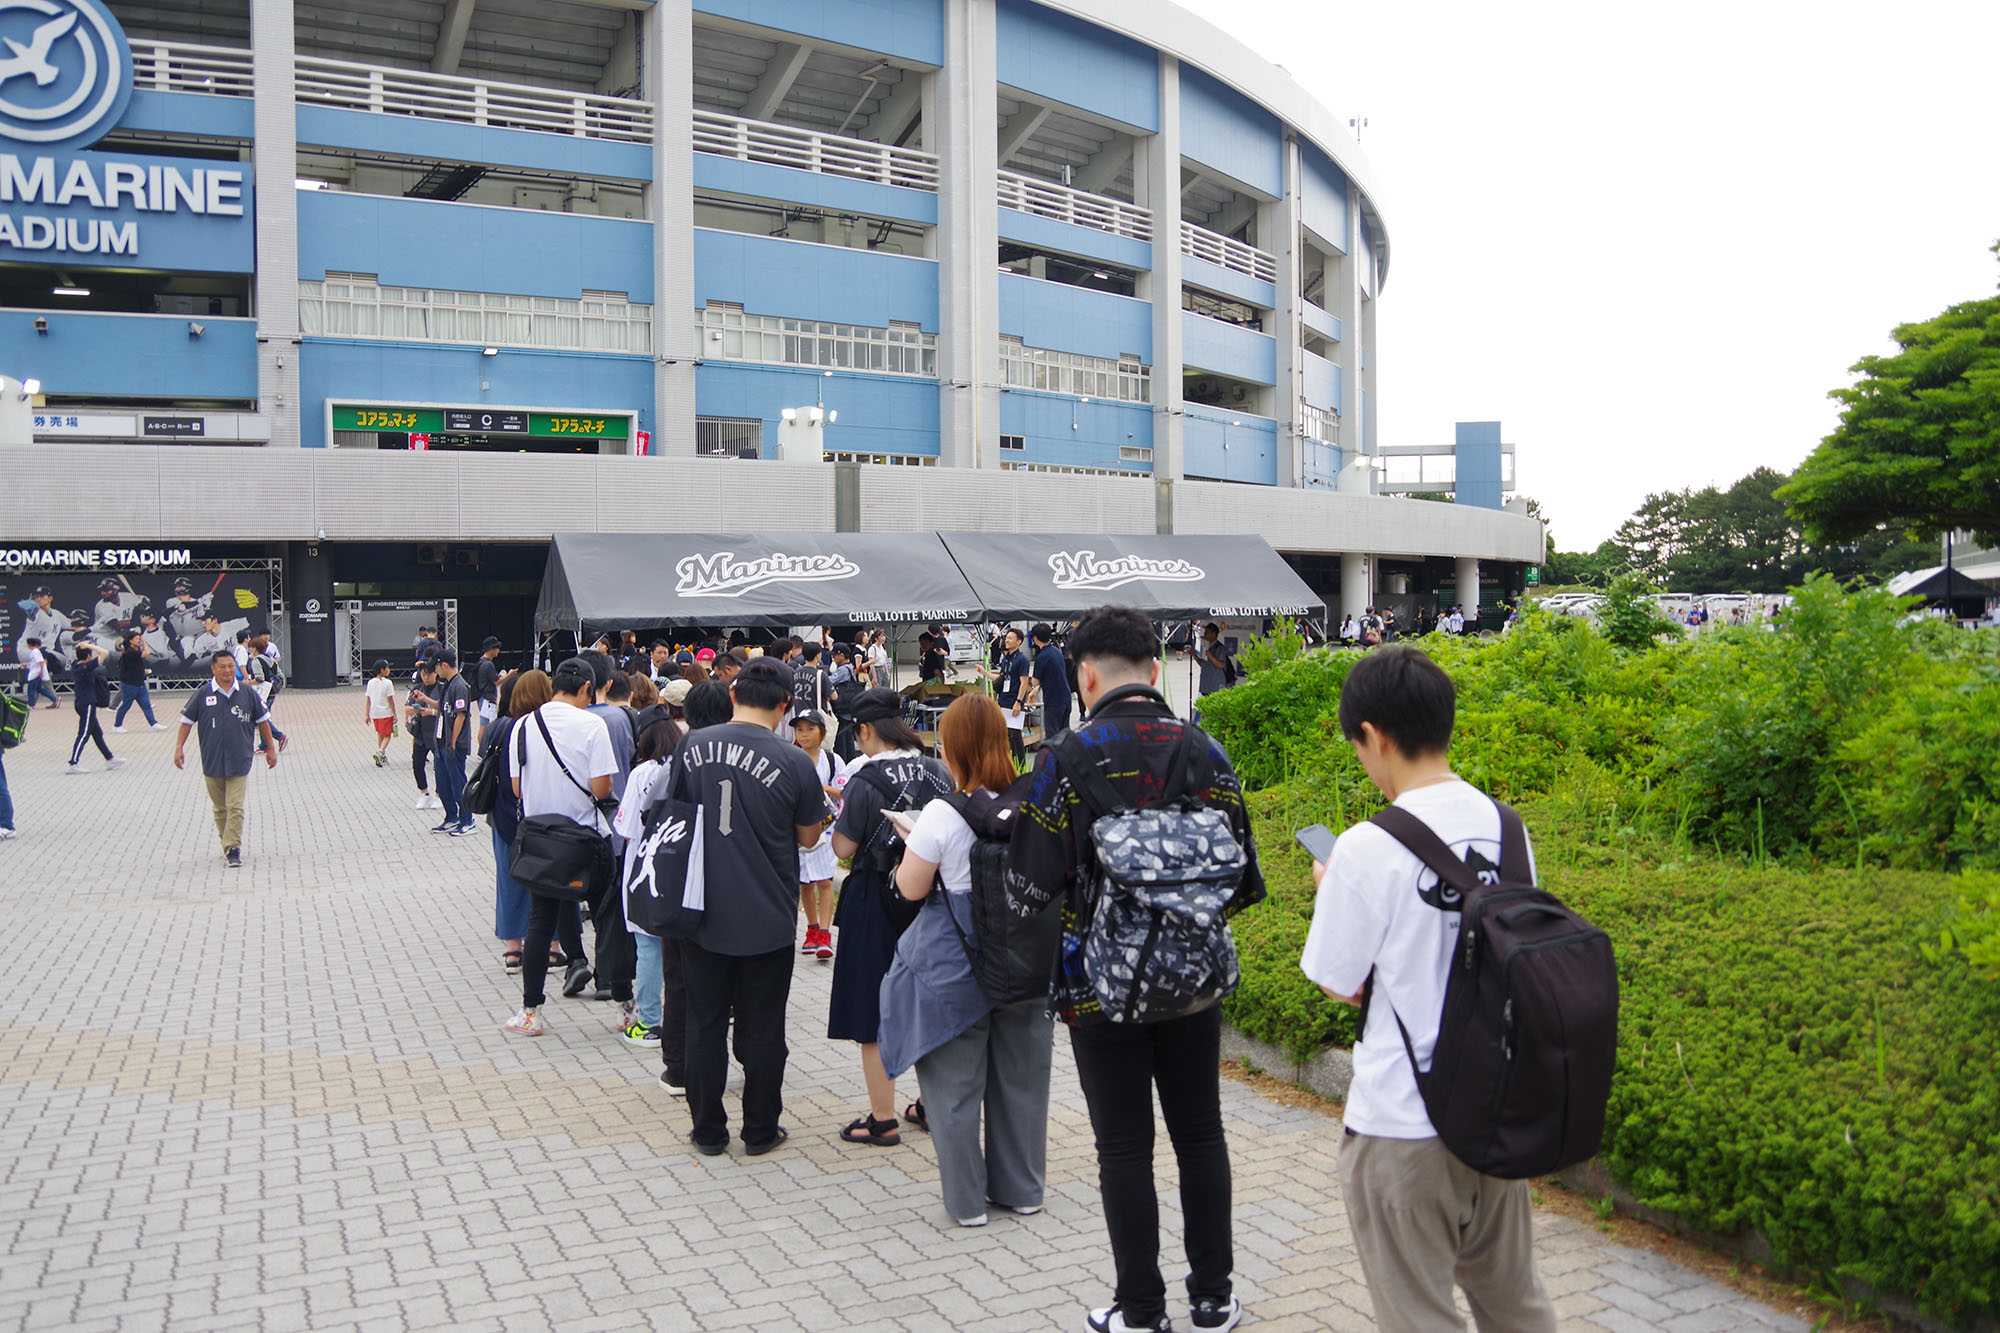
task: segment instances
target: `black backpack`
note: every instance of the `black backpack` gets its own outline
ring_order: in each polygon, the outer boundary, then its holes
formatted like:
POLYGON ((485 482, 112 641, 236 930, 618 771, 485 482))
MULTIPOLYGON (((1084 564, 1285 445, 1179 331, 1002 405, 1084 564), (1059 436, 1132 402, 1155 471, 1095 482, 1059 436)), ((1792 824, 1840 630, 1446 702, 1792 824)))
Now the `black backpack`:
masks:
MULTIPOLYGON (((905 900, 896 888, 896 873, 905 845, 893 823, 885 818, 851 859, 853 867, 870 869, 884 877, 883 901, 885 912, 898 934, 913 922, 922 903, 905 900)), ((880 792, 883 802, 882 811, 917 812, 931 800, 946 795, 953 789, 947 769, 935 759, 923 759, 921 775, 899 786, 875 762, 862 766, 849 780, 860 781, 880 792)), ((840 924, 838 903, 835 924, 840 924)))
POLYGON ((31 711, 23 701, 11 695, 0 695, 0 749, 13 749, 22 742, 31 711))
MULTIPOLYGON (((1005 886, 1009 846, 1021 798, 1013 792, 999 797, 977 797, 960 792, 935 798, 949 804, 965 821, 976 837, 970 855, 969 913, 979 942, 975 946, 959 923, 958 910, 948 893, 943 899, 981 992, 996 1006, 1045 997, 1061 934, 1061 900, 1053 899, 1038 913, 1024 918, 1009 907, 1005 886)), ((1025 777, 1014 785, 1017 790, 1030 779, 1025 777)))
POLYGON ((1211 743, 1201 729, 1186 723, 1162 795, 1136 811, 1119 796, 1072 731, 1055 740, 1052 751, 1091 816, 1088 923, 1083 933, 1083 970, 1109 1021, 1135 1024, 1156 1023, 1193 1013, 1234 992, 1241 978, 1238 957, 1225 914, 1250 861, 1225 812, 1207 806, 1193 795, 1211 743))
POLYGON ((1449 969, 1437 1040, 1428 1072, 1418 1067, 1407 1029, 1396 1020, 1428 1115, 1447 1149, 1480 1173, 1510 1180, 1540 1176, 1592 1157, 1600 1144, 1616 1054, 1618 991, 1616 964, 1608 937, 1533 883, 1523 823, 1515 810, 1498 801, 1503 849, 1497 874, 1480 875, 1414 814, 1391 805, 1371 820, 1425 863, 1461 900, 1461 932, 1449 969))

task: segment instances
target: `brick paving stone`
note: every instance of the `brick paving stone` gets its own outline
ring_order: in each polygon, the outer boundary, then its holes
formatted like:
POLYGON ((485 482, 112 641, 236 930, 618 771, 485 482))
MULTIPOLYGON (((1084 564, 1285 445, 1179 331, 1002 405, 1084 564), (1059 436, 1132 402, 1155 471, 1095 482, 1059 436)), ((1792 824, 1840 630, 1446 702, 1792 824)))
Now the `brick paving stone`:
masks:
MULTIPOLYGON (((894 1150, 855 1149, 834 1136, 865 1104, 855 1048, 822 1041, 832 967, 807 958, 796 965, 786 1090, 790 1144, 766 1158, 700 1158, 686 1142, 686 1108, 656 1086, 658 1063, 615 1040, 616 1006, 554 999, 542 1040, 508 1039, 497 1025, 520 1001, 493 939, 489 840, 432 837, 401 760, 376 770, 353 691, 290 692, 278 704, 292 747, 250 780, 243 870, 223 868, 197 776, 171 769, 171 733, 117 737, 127 768, 63 778, 62 730, 38 717, 7 767, 22 837, 0 845, 0 904, 58 985, 21 988, 0 1027, 0 1333, 22 1328, 328 1329, 723 1329, 1006 1333, 1078 1326, 1081 1309, 1107 1300, 1111 1277, 1087 1119, 1064 1035, 1056 1034, 1046 1211, 962 1232, 943 1214, 927 1135, 894 1150), (98 855, 115 811, 118 848, 144 847, 144 857, 98 855)), ((1277 1332, 1371 1327, 1370 1308, 1334 1183, 1338 1122, 1223 1083, 1237 1204, 1238 1285, 1252 1326, 1277 1332)), ((1590 1225, 1547 1212, 1536 1216, 1538 1261, 1567 1329, 1806 1328, 1794 1311, 1773 1311, 1648 1252, 1607 1244, 1590 1225)), ((1171 1148, 1162 1128, 1155 1141, 1167 1281, 1178 1292, 1180 1216, 1171 1148)))

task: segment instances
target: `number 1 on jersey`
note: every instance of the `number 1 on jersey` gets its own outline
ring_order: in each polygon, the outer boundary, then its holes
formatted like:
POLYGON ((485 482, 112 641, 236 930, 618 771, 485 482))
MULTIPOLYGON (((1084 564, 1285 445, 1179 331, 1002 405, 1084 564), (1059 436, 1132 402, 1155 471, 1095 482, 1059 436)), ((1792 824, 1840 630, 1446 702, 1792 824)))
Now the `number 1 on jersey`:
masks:
POLYGON ((733 830, 733 779, 724 779, 719 782, 721 797, 717 826, 720 835, 729 836, 733 830))

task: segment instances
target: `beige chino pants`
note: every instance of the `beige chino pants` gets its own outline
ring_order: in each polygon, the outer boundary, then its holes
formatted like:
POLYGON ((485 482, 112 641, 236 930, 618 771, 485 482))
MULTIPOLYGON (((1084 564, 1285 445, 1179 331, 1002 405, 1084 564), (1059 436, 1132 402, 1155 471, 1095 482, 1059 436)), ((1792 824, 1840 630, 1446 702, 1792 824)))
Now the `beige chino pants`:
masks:
POLYGON ((242 833, 247 776, 220 778, 204 777, 204 782, 211 805, 217 832, 224 850, 240 848, 242 833))
POLYGON ((1343 1197, 1379 1328, 1397 1333, 1436 1333, 1465 1327, 1453 1301, 1453 1282, 1464 1289, 1477 1328, 1484 1333, 1554 1333, 1557 1317, 1534 1264, 1531 1208, 1528 1182, 1484 1176, 1456 1159, 1437 1138, 1403 1140, 1350 1133, 1343 1138, 1337 1166, 1343 1197))

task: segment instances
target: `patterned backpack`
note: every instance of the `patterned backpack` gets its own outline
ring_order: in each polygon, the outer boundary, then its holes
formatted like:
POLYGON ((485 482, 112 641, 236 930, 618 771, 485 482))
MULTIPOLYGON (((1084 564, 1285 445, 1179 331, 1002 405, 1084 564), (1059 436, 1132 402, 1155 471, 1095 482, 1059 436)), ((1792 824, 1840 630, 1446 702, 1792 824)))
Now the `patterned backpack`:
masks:
POLYGON ((1194 797, 1198 759, 1209 752, 1208 737, 1192 724, 1185 726, 1161 799, 1136 811, 1121 799, 1073 733, 1065 733, 1054 743, 1054 753, 1091 815, 1090 920, 1083 937, 1083 969, 1109 1021, 1121 1023, 1155 1023, 1183 1016, 1234 992, 1240 980, 1237 953, 1224 911, 1238 889, 1249 858, 1225 815, 1194 797))

